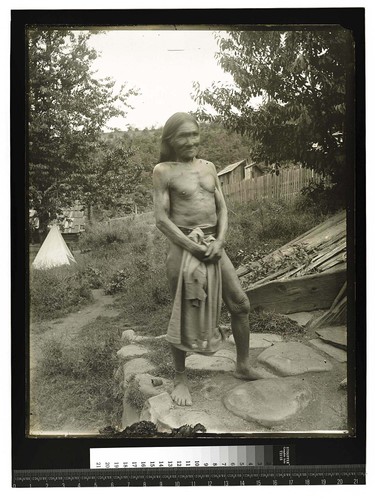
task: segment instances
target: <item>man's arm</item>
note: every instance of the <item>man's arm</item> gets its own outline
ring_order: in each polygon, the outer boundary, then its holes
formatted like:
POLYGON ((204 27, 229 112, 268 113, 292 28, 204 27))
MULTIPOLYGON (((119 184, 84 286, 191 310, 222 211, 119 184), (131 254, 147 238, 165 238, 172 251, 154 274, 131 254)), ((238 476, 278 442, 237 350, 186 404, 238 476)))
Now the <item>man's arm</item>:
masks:
POLYGON ((154 198, 154 211, 157 228, 162 232, 174 243, 193 254, 197 259, 203 260, 206 248, 203 246, 196 243, 190 239, 173 223, 169 217, 170 211, 170 201, 168 183, 168 177, 165 168, 162 164, 158 164, 154 169, 153 174, 154 198))
POLYGON ((208 248, 205 254, 205 260, 218 260, 221 256, 221 252, 225 244, 225 237, 228 227, 228 214, 226 205, 223 194, 221 188, 220 182, 214 164, 210 163, 210 167, 215 181, 215 198, 217 218, 217 230, 216 239, 208 248))

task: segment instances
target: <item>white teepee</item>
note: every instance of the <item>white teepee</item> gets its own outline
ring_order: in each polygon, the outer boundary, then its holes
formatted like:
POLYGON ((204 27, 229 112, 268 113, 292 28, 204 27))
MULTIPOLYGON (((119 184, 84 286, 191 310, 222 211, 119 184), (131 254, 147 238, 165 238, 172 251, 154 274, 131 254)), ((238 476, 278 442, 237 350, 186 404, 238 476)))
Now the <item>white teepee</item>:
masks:
POLYGON ((59 230, 58 226, 52 226, 47 236, 37 254, 32 265, 34 269, 47 269, 64 265, 69 265, 76 262, 72 254, 62 236, 59 230))

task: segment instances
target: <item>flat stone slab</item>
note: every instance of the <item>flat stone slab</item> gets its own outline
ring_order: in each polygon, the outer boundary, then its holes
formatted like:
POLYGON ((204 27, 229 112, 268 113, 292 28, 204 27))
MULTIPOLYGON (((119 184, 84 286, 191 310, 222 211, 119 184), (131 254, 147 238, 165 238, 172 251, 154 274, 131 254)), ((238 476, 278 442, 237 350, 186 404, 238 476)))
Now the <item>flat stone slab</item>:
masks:
POLYGON ((330 326, 332 327, 320 328, 315 331, 319 336, 323 340, 331 344, 346 350, 347 346, 347 330, 345 326, 330 326))
POLYGON ((258 377, 258 379, 263 379, 278 378, 278 375, 277 375, 271 371, 265 366, 260 365, 256 365, 251 367, 254 372, 258 377))
POLYGON ((210 413, 203 410, 197 410, 190 407, 184 407, 176 406, 158 419, 157 426, 158 430, 166 432, 170 431, 173 429, 178 428, 184 425, 189 425, 193 427, 197 424, 202 424, 208 433, 222 433, 226 431, 220 420, 219 416, 210 414, 210 413))
POLYGON ((135 332, 135 331, 131 329, 122 332, 122 336, 121 338, 122 342, 139 343, 147 342, 151 340, 159 339, 163 339, 167 336, 165 335, 160 335, 156 337, 140 335, 135 332))
POLYGON ((121 348, 117 353, 117 357, 124 360, 131 359, 136 357, 140 357, 148 353, 150 351, 144 347, 136 345, 137 344, 130 344, 121 348))
POLYGON ((265 348, 270 347, 274 344, 278 342, 282 342, 283 340, 282 336, 276 334, 260 333, 250 333, 250 346, 249 344, 250 349, 254 348, 265 348))
POLYGON ((139 390, 144 396, 149 397, 153 397, 164 392, 171 392, 174 386, 173 382, 174 381, 159 377, 155 377, 147 373, 141 373, 134 376, 134 381, 138 386, 139 390))
POLYGON ((133 374, 147 373, 155 370, 155 366, 151 362, 144 358, 136 358, 127 362, 124 366, 124 383, 126 383, 133 374))
POLYGON ((270 380, 258 380, 241 384, 230 391, 223 397, 223 402, 226 408, 236 415, 248 421, 255 421, 266 427, 271 427, 282 423, 296 414, 308 405, 312 397, 312 391, 307 383, 295 378, 278 378, 270 380))
MULTIPOLYGON (((276 334, 262 333, 250 333, 250 346, 249 344, 250 349, 265 348, 269 347, 276 343, 276 342, 280 342, 284 340, 281 336, 276 334)), ((232 334, 227 341, 231 344, 235 345, 234 338, 232 334)))
POLYGON ((322 356, 313 349, 301 343, 295 342, 280 342, 265 350, 258 356, 257 361, 261 364, 265 365, 281 376, 291 376, 309 372, 316 372, 329 371, 332 369, 332 365, 326 358, 322 356))
POLYGON ((219 350, 215 355, 205 356, 207 355, 193 354, 186 358, 186 368, 197 370, 220 371, 233 371, 235 368, 235 354, 228 350, 219 350))
POLYGON ((178 428, 184 425, 189 425, 194 426, 199 423, 203 425, 208 432, 225 432, 218 416, 210 414, 203 410, 198 410, 191 407, 181 407, 174 404, 169 394, 165 392, 157 396, 150 398, 145 404, 140 416, 140 420, 148 420, 156 424, 158 431, 163 432, 169 432, 173 429, 178 428))
POLYGON ((306 326, 307 323, 313 318, 313 314, 309 312, 299 312, 295 313, 289 314, 284 315, 286 316, 290 319, 296 322, 301 326, 306 326))
POLYGON ((327 343, 320 339, 312 339, 314 340, 310 340, 310 343, 333 358, 342 363, 346 362, 347 360, 347 354, 344 350, 327 343))
POLYGON ((173 401, 170 395, 166 392, 163 392, 158 395, 149 398, 144 405, 144 406, 140 415, 140 420, 150 421, 157 424, 160 418, 166 414, 173 406, 173 401))

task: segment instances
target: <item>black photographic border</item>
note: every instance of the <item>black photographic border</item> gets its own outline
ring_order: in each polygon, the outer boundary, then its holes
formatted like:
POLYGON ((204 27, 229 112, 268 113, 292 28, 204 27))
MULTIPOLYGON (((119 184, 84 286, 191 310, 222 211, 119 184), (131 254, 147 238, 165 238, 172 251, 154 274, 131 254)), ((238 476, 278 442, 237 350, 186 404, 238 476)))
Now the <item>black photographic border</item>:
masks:
POLYGON ((89 448, 107 447, 188 446, 196 444, 200 446, 251 444, 262 445, 276 444, 295 447, 295 460, 298 465, 364 464, 366 437, 366 299, 365 198, 365 75, 364 8, 307 8, 303 9, 249 9, 109 10, 14 10, 11 14, 11 246, 12 258, 11 281, 12 373, 12 470, 36 469, 81 469, 89 467, 89 448), (154 25, 201 25, 253 27, 265 25, 279 25, 292 29, 302 25, 312 28, 324 25, 340 25, 351 30, 355 41, 355 96, 352 116, 355 128, 351 150, 355 157, 351 158, 353 165, 348 192, 348 330, 356 334, 349 335, 348 348, 348 361, 348 399, 349 435, 326 436, 314 433, 297 436, 293 434, 211 435, 192 438, 150 438, 62 437, 29 437, 27 431, 28 420, 27 399, 29 365, 28 354, 28 284, 27 219, 28 215, 27 190, 26 94, 27 90, 26 29, 29 25, 55 27, 154 25))

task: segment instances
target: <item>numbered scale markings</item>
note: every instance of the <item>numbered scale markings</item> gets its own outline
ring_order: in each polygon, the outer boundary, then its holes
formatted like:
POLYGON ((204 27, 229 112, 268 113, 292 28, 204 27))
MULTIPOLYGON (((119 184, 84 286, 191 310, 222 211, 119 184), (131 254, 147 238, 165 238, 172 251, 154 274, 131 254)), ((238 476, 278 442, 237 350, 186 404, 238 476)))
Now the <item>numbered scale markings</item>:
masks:
POLYGON ((236 485, 240 486, 253 485, 328 485, 365 484, 365 465, 332 465, 300 466, 294 465, 284 466, 220 467, 160 468, 120 469, 22 470, 13 471, 13 486, 26 488, 31 487, 112 487, 120 486, 124 487, 143 486, 229 486, 236 485))

